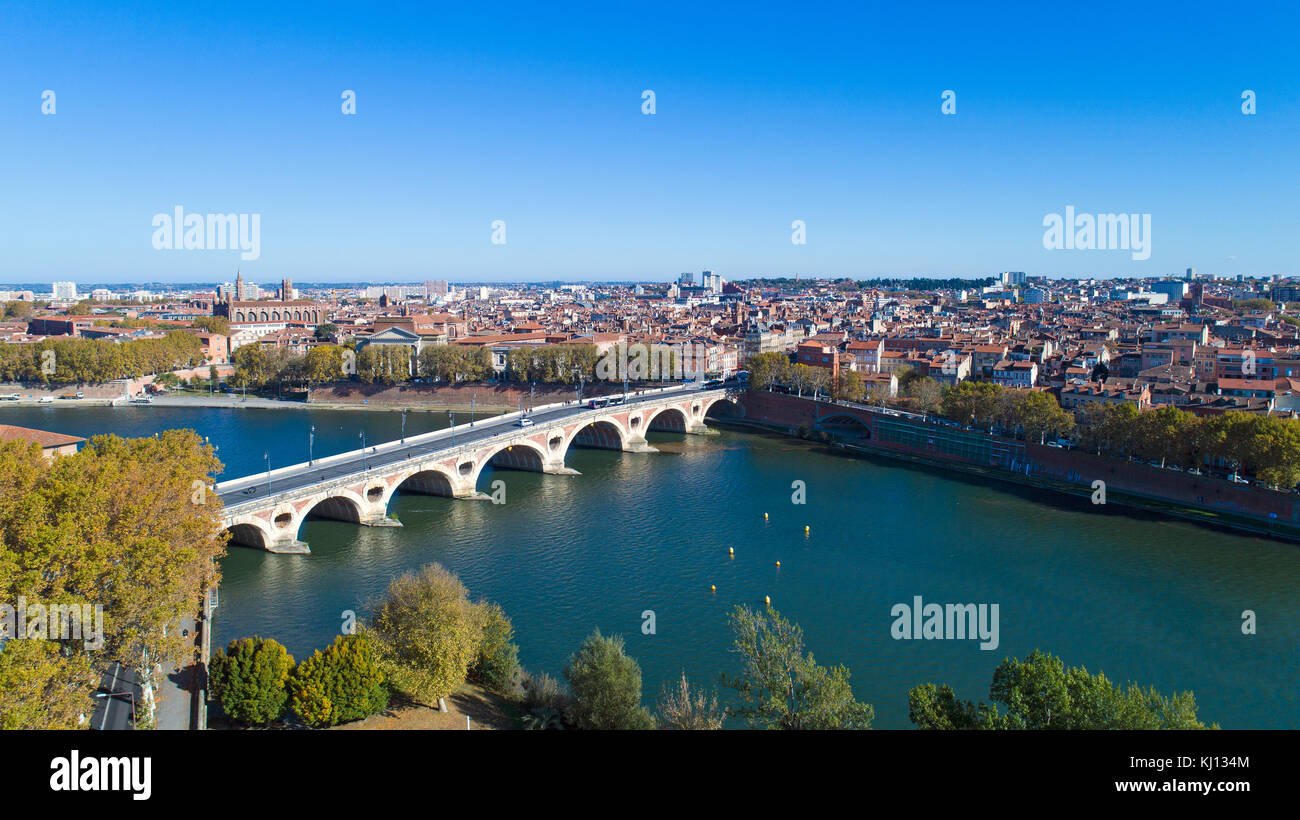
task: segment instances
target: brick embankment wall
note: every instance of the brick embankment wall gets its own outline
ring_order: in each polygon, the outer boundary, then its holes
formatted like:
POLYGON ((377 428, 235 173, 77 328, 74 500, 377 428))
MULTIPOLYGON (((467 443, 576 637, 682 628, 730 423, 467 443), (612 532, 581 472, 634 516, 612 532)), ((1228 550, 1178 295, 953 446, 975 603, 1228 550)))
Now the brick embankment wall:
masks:
POLYGON ((0 394, 8 394, 17 393, 25 400, 29 395, 38 398, 49 396, 55 397, 67 394, 74 395, 81 391, 87 399, 116 399, 124 396, 125 381, 103 383, 82 384, 0 383, 0 394))
POLYGON ((788 431, 803 427, 832 432, 853 449, 900 458, 930 466, 963 470, 1078 496, 1092 496, 1095 481, 1104 481, 1107 501, 1247 531, 1300 539, 1300 495, 1185 473, 1145 464, 961 430, 937 423, 889 416, 873 410, 849 408, 768 391, 749 391, 742 400, 745 421, 788 431), (939 442, 946 437, 975 438, 993 445, 983 449, 981 458, 943 451, 939 442), (881 422, 915 431, 910 444, 881 440, 881 422), (847 422, 846 416, 862 423, 847 422))
MULTIPOLYGON (((506 382, 485 382, 433 385, 405 384, 390 386, 368 385, 357 382, 344 382, 312 388, 308 397, 308 404, 344 405, 348 404, 392 406, 396 407, 425 406, 432 408, 470 408, 471 404, 482 409, 515 410, 522 401, 526 408, 530 402, 530 389, 528 383, 506 382)), ((572 384, 550 385, 537 384, 531 395, 531 403, 536 406, 575 399, 577 394, 572 384)), ((596 382, 584 384, 581 395, 585 398, 622 393, 622 383, 596 382)), ((629 390, 666 385, 630 385, 629 390)))

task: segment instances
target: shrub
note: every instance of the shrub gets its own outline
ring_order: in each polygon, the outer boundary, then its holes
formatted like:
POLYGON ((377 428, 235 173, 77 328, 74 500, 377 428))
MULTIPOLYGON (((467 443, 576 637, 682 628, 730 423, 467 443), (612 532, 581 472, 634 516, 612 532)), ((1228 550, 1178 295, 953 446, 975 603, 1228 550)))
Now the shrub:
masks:
POLYGON ((477 658, 468 671, 468 679, 500 694, 507 694, 512 691, 520 674, 518 659, 518 648, 513 642, 513 625, 502 609, 497 604, 481 603, 474 608, 479 621, 480 639, 477 658))
POLYGON ((324 652, 317 650, 312 657, 299 664, 290 677, 291 701, 293 709, 307 725, 318 728, 363 718, 381 711, 387 706, 388 693, 370 643, 366 638, 356 635, 340 636, 324 652))
POLYGON ((664 728, 686 730, 716 730, 722 727, 725 717, 725 712, 719 705, 716 693, 703 691, 698 689, 692 691, 686 675, 683 671, 678 685, 671 690, 665 685, 662 690, 658 711, 660 723, 664 728))
POLYGON ((567 664, 564 674, 574 693, 573 715, 575 724, 581 729, 653 729, 653 719, 641 705, 641 671, 638 663, 625 654, 622 636, 604 637, 597 629, 583 643, 567 664))
POLYGON ((220 650, 212 657, 209 666, 209 688, 229 719, 247 725, 265 725, 279 719, 283 714, 289 698, 288 683, 295 661, 282 644, 274 640, 255 637, 232 641, 224 651, 220 650))

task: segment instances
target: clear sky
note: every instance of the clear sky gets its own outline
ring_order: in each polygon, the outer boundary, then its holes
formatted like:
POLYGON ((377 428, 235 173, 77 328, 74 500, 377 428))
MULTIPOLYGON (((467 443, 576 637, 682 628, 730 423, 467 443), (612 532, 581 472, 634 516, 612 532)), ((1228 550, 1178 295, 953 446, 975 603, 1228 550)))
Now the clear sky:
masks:
POLYGON ((240 267, 251 281, 342 281, 664 279, 710 267, 725 276, 978 276, 1012 269, 1053 276, 1163 275, 1191 266, 1212 273, 1296 274, 1300 190, 1300 15, 1294 4, 1089 3, 681 4, 455 3, 372 9, 369 4, 159 3, 79 4, 6 0, 0 26, 0 282, 225 281, 240 267), (189 212, 260 214, 260 258, 248 262, 231 250, 156 251, 152 219, 177 205, 189 212), (1082 213, 1151 214, 1151 255, 1144 261, 1123 250, 1046 250, 1043 218, 1068 206, 1082 213), (356 115, 341 113, 343 90, 356 92, 356 115), (806 223, 807 244, 791 243, 793 220, 806 223), (506 222, 506 244, 492 244, 492 221, 506 222), (942 93, 956 92, 956 115, 941 113, 942 93), (1256 92, 1256 115, 1241 113, 1245 89, 1256 92), (55 91, 55 114, 42 114, 42 91, 55 91), (655 114, 641 113, 645 89, 655 91, 655 114))

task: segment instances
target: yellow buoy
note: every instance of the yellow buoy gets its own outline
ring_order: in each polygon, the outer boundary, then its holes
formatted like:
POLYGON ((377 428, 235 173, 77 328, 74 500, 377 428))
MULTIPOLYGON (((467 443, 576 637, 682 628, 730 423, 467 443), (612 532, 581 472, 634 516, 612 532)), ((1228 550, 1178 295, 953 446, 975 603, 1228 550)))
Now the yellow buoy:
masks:
POLYGON ((734 556, 734 549, 733 547, 729 547, 729 555, 734 556))
POLYGON ((769 520, 769 515, 765 511, 764 516, 765 521, 768 520, 769 520))
POLYGON ((778 559, 776 562, 776 567, 779 569, 781 565, 781 563, 778 559))
POLYGON ((711 588, 711 592, 716 592, 716 585, 711 585, 710 590, 711 588))
POLYGON ((771 602, 770 596, 765 596, 765 604, 769 606, 770 606, 771 602))
POLYGON ((805 533, 807 536, 810 532, 810 526, 806 525, 805 528, 805 533))

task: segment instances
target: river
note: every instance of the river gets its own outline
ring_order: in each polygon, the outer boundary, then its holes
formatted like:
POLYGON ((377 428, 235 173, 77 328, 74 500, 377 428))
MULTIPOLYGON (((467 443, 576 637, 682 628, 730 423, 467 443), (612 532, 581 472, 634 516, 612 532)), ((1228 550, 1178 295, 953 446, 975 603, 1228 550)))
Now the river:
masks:
MULTIPOLYGON (((251 634, 277 638, 299 659, 331 641, 348 609, 361 613, 397 574, 435 560, 458 574, 475 597, 496 601, 512 616, 524 666, 558 676, 567 657, 593 628, 622 635, 643 669, 646 705, 684 669, 694 681, 714 687, 720 673, 737 673, 725 616, 737 604, 761 605, 764 598, 801 626, 818 663, 847 665, 857 696, 875 706, 877 728, 907 728, 907 689, 927 681, 951 683, 963 699, 987 699, 992 672, 1000 660, 1040 648, 1116 680, 1196 693, 1201 718, 1229 728, 1300 728, 1300 701, 1294 674, 1300 642, 1300 547, 1062 497, 880 460, 848 457, 800 441, 729 429, 716 436, 649 435, 659 455, 571 449, 567 462, 580 477, 486 470, 480 488, 499 478, 506 480, 506 505, 399 494, 390 506, 403 528, 366 528, 335 521, 307 521, 299 536, 311 546, 311 555, 275 555, 233 546, 225 559, 214 646, 251 634), (1000 646, 985 652, 972 640, 894 640, 891 607, 920 595, 926 603, 998 603, 1000 646), (1242 611, 1255 611, 1259 634, 1242 634, 1242 611), (792 503, 794 481, 806 483, 806 504, 792 503), (654 612, 655 634, 641 631, 645 611, 654 612)), ((229 478, 306 459, 309 426, 316 425, 315 456, 357 448, 362 430, 370 444, 399 436, 401 413, 333 410, 133 407, 102 408, 0 407, 0 422, 86 436, 102 432, 139 436, 174 427, 193 427, 217 446, 229 478)), ((411 412, 405 426, 408 435, 443 427, 446 413, 411 412)))

